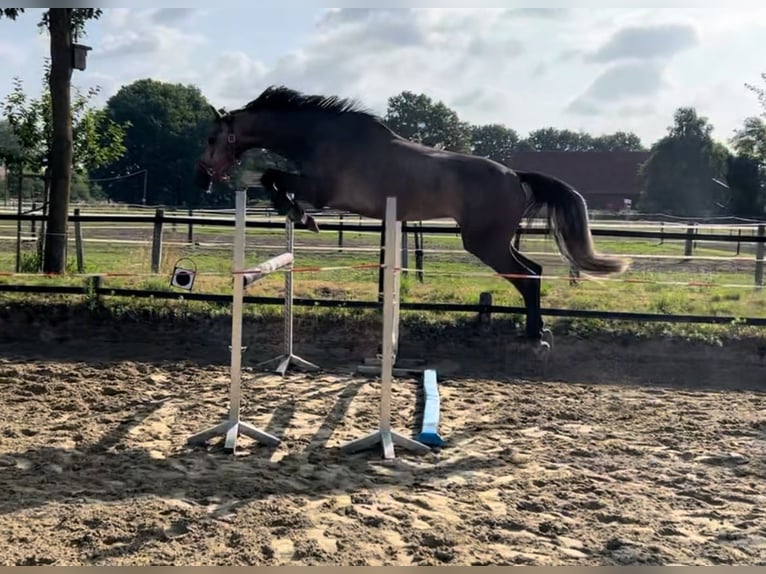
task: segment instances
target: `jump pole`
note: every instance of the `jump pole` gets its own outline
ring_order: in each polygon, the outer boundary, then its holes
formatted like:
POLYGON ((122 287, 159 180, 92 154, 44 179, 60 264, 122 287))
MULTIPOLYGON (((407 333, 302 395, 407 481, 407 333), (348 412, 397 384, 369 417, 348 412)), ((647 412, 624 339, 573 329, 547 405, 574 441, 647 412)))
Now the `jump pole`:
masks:
POLYGON ((204 430, 188 438, 187 443, 193 445, 202 445, 214 436, 225 435, 224 450, 228 453, 235 453, 237 437, 242 434, 270 446, 279 445, 280 439, 240 419, 241 385, 241 360, 246 347, 242 346, 242 322, 243 300, 245 287, 265 275, 292 263, 293 259, 292 253, 280 255, 265 262, 256 268, 249 270, 244 269, 246 219, 245 215, 246 201, 246 190, 236 190, 236 207, 233 264, 232 327, 230 353, 231 357, 230 376, 230 402, 228 419, 214 426, 204 430))
POLYGON ((387 197, 385 220, 386 230, 384 260, 383 291, 383 317, 381 371, 381 387, 379 428, 366 436, 348 442, 341 446, 341 450, 347 453, 352 453, 368 449, 377 444, 381 444, 384 459, 395 459, 394 445, 419 453, 425 453, 431 451, 428 446, 391 430, 391 392, 393 373, 393 367, 396 357, 398 342, 396 338, 398 334, 399 286, 398 276, 401 271, 397 264, 401 257, 401 221, 397 221, 396 197, 387 197))
MULTIPOLYGON (((256 367, 265 367, 277 364, 276 371, 284 376, 291 363, 305 371, 315 371, 319 369, 317 365, 306 360, 294 353, 293 348, 293 274, 289 272, 285 276, 285 300, 283 312, 283 354, 258 364, 256 367)), ((294 254, 294 222, 288 217, 286 221, 286 253, 294 254)))

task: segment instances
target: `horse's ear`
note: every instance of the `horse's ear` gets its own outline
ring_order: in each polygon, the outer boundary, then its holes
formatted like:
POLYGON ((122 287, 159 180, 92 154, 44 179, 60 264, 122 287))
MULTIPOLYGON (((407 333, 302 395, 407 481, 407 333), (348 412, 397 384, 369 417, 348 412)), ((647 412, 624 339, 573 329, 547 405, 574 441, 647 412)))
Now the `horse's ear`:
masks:
POLYGON ((214 115, 216 119, 220 119, 221 117, 221 112, 216 108, 212 105, 209 105, 210 109, 212 110, 214 115))
POLYGON ((232 114, 222 107, 218 111, 219 115, 219 119, 225 122, 230 125, 233 123, 233 118, 232 114))

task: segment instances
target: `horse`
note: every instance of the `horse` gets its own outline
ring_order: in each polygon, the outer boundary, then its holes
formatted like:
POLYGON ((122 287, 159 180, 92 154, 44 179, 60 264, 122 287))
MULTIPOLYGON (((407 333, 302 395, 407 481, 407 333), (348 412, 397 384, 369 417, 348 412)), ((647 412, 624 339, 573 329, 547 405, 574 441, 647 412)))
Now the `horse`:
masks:
POLYGON ((511 241, 524 218, 532 219, 545 207, 549 227, 562 255, 578 270, 596 274, 622 273, 630 265, 626 259, 596 253, 591 235, 585 198, 570 185, 546 173, 517 170, 487 158, 423 145, 400 136, 387 126, 382 119, 351 98, 306 94, 284 86, 271 86, 243 107, 229 112, 212 106, 213 129, 195 166, 194 181, 201 188, 210 190, 212 183, 229 179, 229 171, 246 151, 256 148, 266 149, 291 161, 297 168, 297 173, 268 168, 260 180, 271 195, 273 205, 317 233, 320 229, 298 202, 352 212, 369 218, 384 219, 387 196, 396 196, 397 220, 410 221, 449 218, 458 224, 464 249, 507 280, 518 290, 524 301, 526 313, 525 337, 537 353, 548 355, 554 338, 542 320, 540 295, 542 267, 517 250, 511 241))

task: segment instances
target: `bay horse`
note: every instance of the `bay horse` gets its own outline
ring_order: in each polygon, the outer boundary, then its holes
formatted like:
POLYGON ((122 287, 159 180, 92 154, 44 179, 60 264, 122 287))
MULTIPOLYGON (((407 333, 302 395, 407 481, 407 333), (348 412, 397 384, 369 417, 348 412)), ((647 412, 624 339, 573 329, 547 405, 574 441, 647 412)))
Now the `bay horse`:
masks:
POLYGON ((211 107, 214 115, 213 129, 195 166, 195 185, 209 189, 213 181, 224 181, 243 153, 254 148, 266 149, 293 162, 299 173, 267 169, 260 180, 271 195, 273 205, 283 213, 292 212, 309 230, 319 231, 315 221, 298 206, 300 201, 319 209, 329 207, 371 218, 384 219, 387 196, 397 197, 397 220, 410 221, 450 218, 458 223, 464 248, 496 272, 510 281, 523 297, 526 310, 526 336, 538 354, 550 351, 553 336, 542 321, 540 295, 542 267, 515 249, 511 242, 523 218, 533 216, 546 207, 548 222, 561 254, 579 270, 598 274, 619 273, 627 269, 628 261, 594 252, 585 199, 571 185, 544 173, 515 170, 487 158, 438 149, 405 139, 387 127, 381 119, 352 100, 336 96, 310 95, 282 86, 271 86, 242 108, 228 112, 211 107))

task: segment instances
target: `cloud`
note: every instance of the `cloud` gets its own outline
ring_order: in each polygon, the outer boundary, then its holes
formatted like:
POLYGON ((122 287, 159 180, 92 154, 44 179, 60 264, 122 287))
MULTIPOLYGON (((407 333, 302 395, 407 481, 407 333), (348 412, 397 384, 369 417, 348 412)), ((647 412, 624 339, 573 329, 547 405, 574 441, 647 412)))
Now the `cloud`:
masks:
POLYGON ((359 98, 376 111, 384 113, 387 99, 404 89, 426 92, 434 98, 449 101, 466 87, 454 83, 459 76, 462 83, 486 84, 496 74, 506 74, 510 63, 524 53, 524 46, 514 28, 507 25, 505 10, 409 10, 335 9, 325 14, 318 24, 316 34, 305 46, 276 63, 264 77, 263 84, 284 83, 305 91, 339 94, 359 98))
MULTIPOLYGON (((259 42, 259 26, 266 26, 262 7, 246 5, 237 16, 242 22, 254 22, 252 35, 239 33, 219 41, 231 28, 231 14, 212 8, 203 17, 181 9, 109 10, 98 23, 101 32, 89 71, 118 79, 117 85, 143 77, 195 83, 216 106, 240 107, 271 84, 284 84, 301 91, 355 98, 378 114, 385 114, 388 98, 404 90, 422 92, 453 107, 463 120, 475 123, 503 122, 523 133, 547 124, 591 131, 635 128, 646 141, 663 132, 676 105, 704 92, 712 82, 730 82, 738 86, 760 73, 753 49, 761 35, 752 11, 607 8, 595 12, 578 8, 523 8, 516 2, 517 8, 481 9, 372 9, 332 9, 312 14, 295 29, 285 25, 284 42, 277 47, 259 42)), ((709 97, 710 117, 723 117, 733 125, 738 121, 735 111, 725 112, 727 104, 709 97)))
POLYGON ((392 9, 380 8, 353 7, 349 8, 329 8, 320 19, 317 25, 318 28, 326 27, 331 28, 335 26, 350 23, 355 23, 389 19, 404 16, 404 19, 408 19, 412 13, 412 9, 392 9))
POLYGON ((603 111, 605 106, 612 108, 616 103, 627 101, 644 99, 655 95, 668 85, 664 77, 662 64, 652 61, 631 61, 615 64, 609 67, 591 83, 584 93, 568 105, 567 111, 584 115, 593 115, 603 111))
POLYGON ((460 93, 447 102, 448 106, 460 108, 476 108, 481 109, 486 113, 502 114, 505 103, 504 93, 498 90, 476 88, 460 93))
POLYGON ((209 40, 203 35, 190 33, 170 24, 174 21, 179 21, 189 17, 194 10, 188 9, 165 9, 149 10, 115 9, 106 13, 105 24, 95 57, 100 61, 122 60, 128 69, 143 68, 159 70, 163 71, 174 66, 180 68, 185 64, 190 53, 196 48, 206 44, 209 40))
MULTIPOLYGON (((698 45, 699 37, 696 27, 686 24, 657 23, 653 25, 635 26, 624 26, 616 31, 599 47, 583 56, 585 62, 608 64, 582 94, 569 103, 565 110, 569 113, 586 116, 593 116, 601 114, 616 114, 618 109, 627 114, 632 108, 643 109, 651 98, 657 97, 670 84, 665 76, 668 64, 675 56, 698 45), (620 106, 624 101, 631 101, 630 107, 620 106)), ((563 57, 568 52, 561 52, 563 57)))
POLYGON ((606 115, 607 112, 621 118, 650 117, 658 112, 657 107, 650 103, 641 103, 612 106, 592 100, 582 98, 578 98, 568 106, 568 110, 582 116, 589 116, 594 117, 606 115))
POLYGON ((658 25, 638 27, 626 27, 619 30, 601 47, 586 58, 591 61, 605 63, 629 59, 667 59, 682 51, 692 48, 698 43, 698 35, 696 29, 690 25, 678 24, 658 24, 658 25))
POLYGON ((173 17, 180 19, 189 17, 190 12, 178 11, 171 17, 169 11, 159 10, 114 9, 106 11, 100 23, 101 33, 97 47, 89 57, 88 74, 88 86, 94 78, 104 89, 98 100, 107 99, 123 86, 143 78, 151 78, 162 81, 200 84, 198 61, 195 57, 200 47, 205 46, 210 41, 206 37, 167 23, 173 17))
POLYGON ((199 10, 192 8, 160 8, 153 12, 151 17, 154 22, 160 24, 173 24, 184 20, 190 17, 199 10))
POLYGON ((510 9, 508 12, 510 16, 515 16, 533 19, 561 19, 566 17, 568 13, 567 8, 537 7, 529 7, 523 8, 510 9))
POLYGON ((104 34, 98 52, 98 58, 111 59, 133 58, 137 56, 146 56, 155 55, 162 61, 167 61, 169 55, 179 51, 184 53, 193 48, 206 43, 207 39, 203 36, 185 33, 178 29, 169 26, 150 24, 143 24, 132 28, 104 34))
MULTIPOLYGON (((283 84, 307 92, 357 97, 376 112, 383 113, 388 98, 404 89, 427 92, 434 98, 448 100, 455 95, 458 87, 453 85, 454 78, 461 73, 480 81, 493 71, 503 73, 507 62, 521 54, 524 48, 512 32, 499 26, 497 18, 503 11, 427 10, 334 9, 326 12, 316 25, 315 32, 304 46, 281 58, 262 74, 259 81, 248 83, 251 88, 244 97, 239 91, 240 102, 255 96, 269 84, 283 84)), ((231 84, 217 77, 209 81, 217 86, 231 84)))
POLYGON ((663 67, 653 62, 625 62, 610 67, 597 77, 585 93, 586 96, 597 100, 608 101, 628 99, 640 96, 647 96, 652 95, 661 90, 665 83, 663 79, 663 67))
POLYGON ((423 30, 410 10, 394 10, 363 8, 351 8, 349 9, 336 9, 327 12, 317 25, 320 43, 326 46, 331 44, 338 35, 344 36, 345 40, 355 42, 355 48, 368 48, 390 46, 404 46, 419 45, 426 41, 423 30))
POLYGON ((214 78, 214 83, 210 84, 206 90, 208 98, 217 105, 220 99, 220 104, 230 108, 238 107, 244 103, 239 99, 235 102, 231 99, 233 94, 240 96, 244 95, 245 99, 253 99, 262 89, 263 78, 267 71, 267 67, 261 62, 252 58, 243 52, 237 51, 231 51, 220 54, 214 61, 206 77, 214 78))

